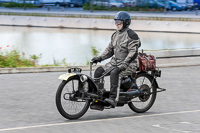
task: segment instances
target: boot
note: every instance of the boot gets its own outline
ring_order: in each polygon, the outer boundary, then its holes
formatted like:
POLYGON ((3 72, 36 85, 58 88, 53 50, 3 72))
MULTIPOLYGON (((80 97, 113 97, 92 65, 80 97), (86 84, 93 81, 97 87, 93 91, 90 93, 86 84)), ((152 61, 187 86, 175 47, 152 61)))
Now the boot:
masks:
POLYGON ((116 96, 117 98, 117 90, 119 89, 118 87, 119 79, 119 75, 120 71, 118 67, 117 67, 111 71, 110 74, 110 94, 109 98, 106 98, 105 101, 111 105, 111 107, 115 108, 114 107, 116 106, 117 102, 118 101, 115 101, 116 96))
POLYGON ((115 108, 116 104, 115 99, 115 97, 109 97, 111 98, 106 98, 105 101, 110 104, 112 108, 115 108))
POLYGON ((117 104, 115 100, 116 98, 117 93, 117 89, 118 85, 112 84, 111 85, 110 94, 109 98, 106 98, 105 101, 110 104, 112 108, 115 108, 116 104, 117 104))

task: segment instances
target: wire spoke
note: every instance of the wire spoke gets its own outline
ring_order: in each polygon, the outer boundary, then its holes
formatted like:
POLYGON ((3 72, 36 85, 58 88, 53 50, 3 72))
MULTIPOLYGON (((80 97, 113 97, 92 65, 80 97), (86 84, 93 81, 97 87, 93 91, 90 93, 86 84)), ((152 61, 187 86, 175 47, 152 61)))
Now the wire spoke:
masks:
POLYGON ((87 101, 85 100, 80 99, 76 94, 77 92, 78 94, 78 88, 79 80, 72 80, 68 82, 64 87, 61 95, 63 96, 61 100, 61 102, 62 106, 66 113, 71 114, 69 115, 74 115, 80 113, 86 104, 87 101))

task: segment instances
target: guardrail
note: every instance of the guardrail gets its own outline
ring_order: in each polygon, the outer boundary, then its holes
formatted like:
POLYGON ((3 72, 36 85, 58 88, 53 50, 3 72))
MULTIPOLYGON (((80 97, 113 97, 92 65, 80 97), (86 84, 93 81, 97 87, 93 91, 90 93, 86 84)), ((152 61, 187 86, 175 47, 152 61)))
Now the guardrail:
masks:
MULTIPOLYGON (((114 24, 114 20, 112 19, 105 19, 85 18, 79 18, 51 17, 40 17, 20 16, 10 16, 0 15, 0 25, 13 26, 18 26, 39 27, 46 27, 53 28, 51 27, 62 28, 66 28, 87 29, 100 29, 113 30, 115 29, 114 24)), ((180 33, 178 32, 191 33, 200 33, 200 22, 195 22, 175 21, 160 21, 148 20, 150 21, 144 20, 132 20, 132 24, 129 26, 134 30, 138 31, 142 31, 169 32, 175 32, 180 33)))

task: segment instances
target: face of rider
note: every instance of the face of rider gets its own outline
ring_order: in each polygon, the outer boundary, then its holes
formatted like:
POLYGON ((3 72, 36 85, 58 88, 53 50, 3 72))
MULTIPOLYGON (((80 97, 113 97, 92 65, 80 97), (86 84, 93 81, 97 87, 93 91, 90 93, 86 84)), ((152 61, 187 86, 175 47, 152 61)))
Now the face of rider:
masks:
POLYGON ((123 25, 123 21, 119 20, 115 20, 116 29, 118 30, 118 31, 122 29, 123 25))

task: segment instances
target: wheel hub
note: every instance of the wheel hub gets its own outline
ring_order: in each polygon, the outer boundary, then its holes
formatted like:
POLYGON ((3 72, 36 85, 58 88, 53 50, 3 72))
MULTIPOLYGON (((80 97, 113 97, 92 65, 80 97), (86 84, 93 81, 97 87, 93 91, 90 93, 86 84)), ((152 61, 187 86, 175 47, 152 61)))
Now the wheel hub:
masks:
POLYGON ((140 88, 141 92, 141 96, 140 94, 139 99, 143 102, 145 102, 149 99, 150 95, 150 88, 147 84, 143 84, 140 88))

